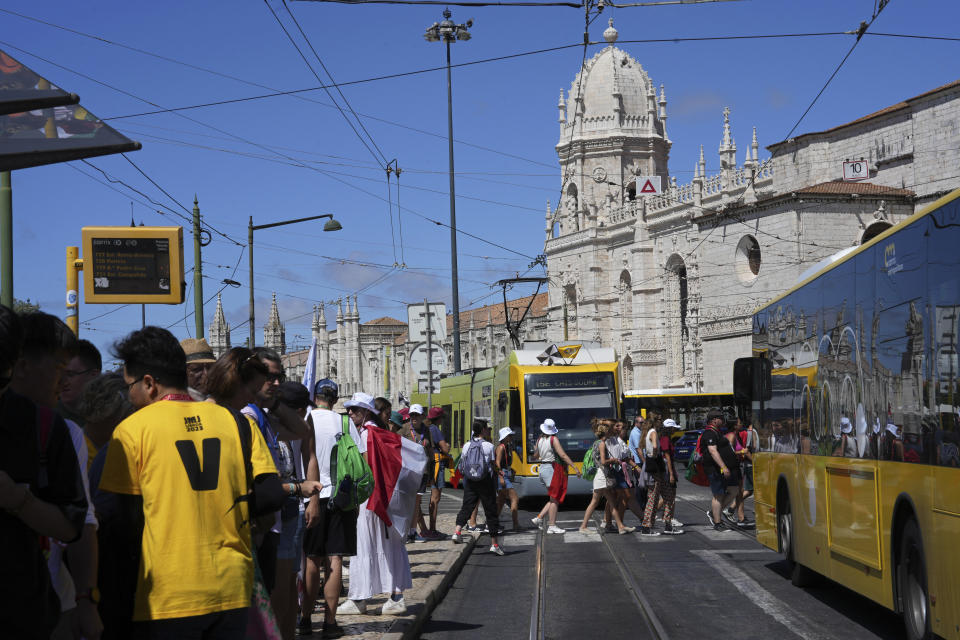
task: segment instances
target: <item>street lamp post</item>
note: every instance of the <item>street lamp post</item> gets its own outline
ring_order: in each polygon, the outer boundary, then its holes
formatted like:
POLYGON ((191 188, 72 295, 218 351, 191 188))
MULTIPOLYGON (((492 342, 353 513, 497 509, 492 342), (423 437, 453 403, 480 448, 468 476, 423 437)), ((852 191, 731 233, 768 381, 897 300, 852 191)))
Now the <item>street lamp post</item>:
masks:
POLYGON ((451 255, 452 285, 453 337, 453 368, 455 374, 461 370, 460 329, 458 279, 455 198, 453 135, 451 67, 450 45, 457 40, 467 41, 472 37, 468 30, 473 24, 472 18, 464 24, 457 24, 452 21, 450 9, 445 9, 443 13, 444 20, 427 28, 424 37, 429 42, 438 42, 442 40, 446 46, 447 79, 449 180, 451 255))
POLYGON ((324 225, 323 231, 328 232, 342 230, 342 225, 334 219, 332 213, 260 225, 253 225, 252 216, 249 217, 248 234, 249 278, 249 347, 254 348, 255 342, 254 262, 253 252, 254 242, 254 231, 325 218, 329 219, 324 225))

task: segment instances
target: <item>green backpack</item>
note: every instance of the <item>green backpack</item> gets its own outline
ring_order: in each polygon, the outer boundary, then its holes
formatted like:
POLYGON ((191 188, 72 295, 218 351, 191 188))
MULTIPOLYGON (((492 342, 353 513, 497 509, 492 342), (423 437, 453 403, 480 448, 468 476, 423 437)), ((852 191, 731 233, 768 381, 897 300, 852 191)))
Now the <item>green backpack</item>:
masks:
POLYGON ((599 440, 595 440, 592 446, 585 454, 582 464, 581 474, 584 480, 593 480, 596 475, 599 465, 599 440))
POLYGON ((360 452, 349 432, 349 418, 345 414, 342 418, 342 433, 337 435, 337 443, 331 451, 331 477, 333 483, 329 506, 345 512, 355 510, 372 495, 375 483, 372 471, 360 452))

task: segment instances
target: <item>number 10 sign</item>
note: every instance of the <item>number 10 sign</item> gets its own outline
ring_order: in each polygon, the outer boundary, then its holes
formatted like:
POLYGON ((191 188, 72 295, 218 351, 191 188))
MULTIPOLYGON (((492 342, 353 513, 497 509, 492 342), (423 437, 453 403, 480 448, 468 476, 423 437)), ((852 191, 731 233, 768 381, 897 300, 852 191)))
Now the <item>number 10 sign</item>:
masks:
POLYGON ((869 167, 867 162, 862 160, 855 161, 843 161, 843 181, 857 181, 869 179, 869 167))

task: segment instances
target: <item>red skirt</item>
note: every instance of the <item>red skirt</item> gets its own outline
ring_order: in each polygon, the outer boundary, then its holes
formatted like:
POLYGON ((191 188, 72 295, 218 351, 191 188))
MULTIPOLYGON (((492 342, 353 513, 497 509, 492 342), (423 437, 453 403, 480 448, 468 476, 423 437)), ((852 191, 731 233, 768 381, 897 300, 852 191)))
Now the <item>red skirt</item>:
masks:
POLYGON ((548 496, 561 504, 564 500, 567 492, 568 482, 568 477, 565 464, 558 462, 552 462, 553 472, 551 483, 548 489, 548 496))

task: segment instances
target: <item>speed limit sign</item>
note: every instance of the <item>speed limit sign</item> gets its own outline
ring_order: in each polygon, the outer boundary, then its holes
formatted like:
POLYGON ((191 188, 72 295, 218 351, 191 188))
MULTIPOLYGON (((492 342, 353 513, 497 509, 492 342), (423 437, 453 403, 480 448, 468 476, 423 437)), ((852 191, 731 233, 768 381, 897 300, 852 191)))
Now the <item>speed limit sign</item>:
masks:
POLYGON ((843 181, 857 181, 869 179, 869 167, 866 161, 862 160, 855 161, 843 161, 843 181))

